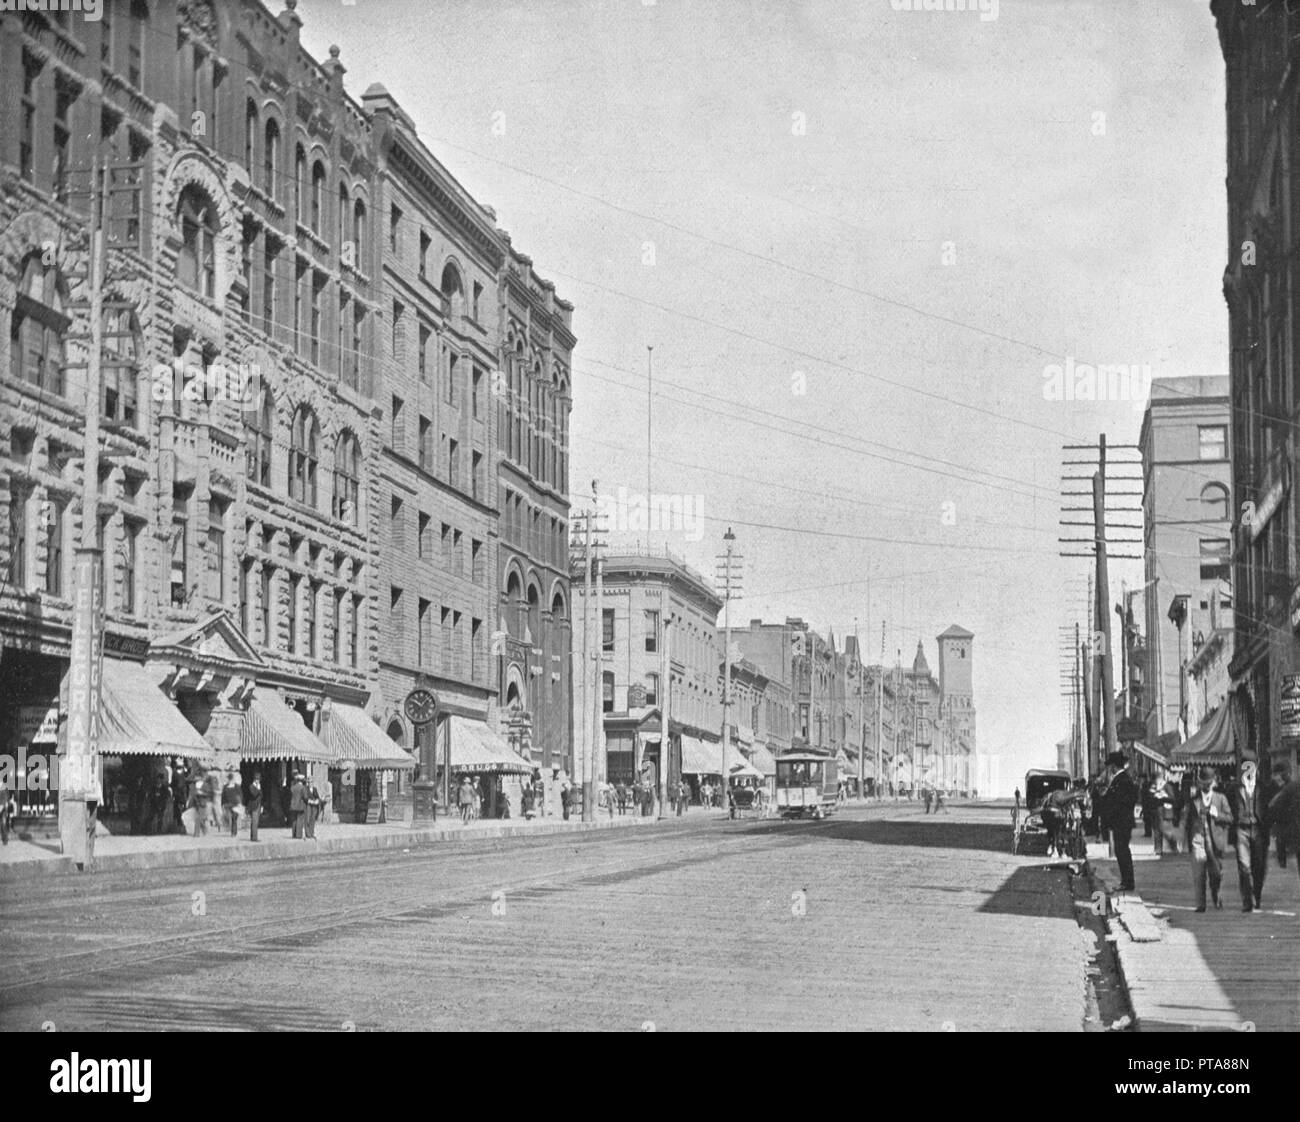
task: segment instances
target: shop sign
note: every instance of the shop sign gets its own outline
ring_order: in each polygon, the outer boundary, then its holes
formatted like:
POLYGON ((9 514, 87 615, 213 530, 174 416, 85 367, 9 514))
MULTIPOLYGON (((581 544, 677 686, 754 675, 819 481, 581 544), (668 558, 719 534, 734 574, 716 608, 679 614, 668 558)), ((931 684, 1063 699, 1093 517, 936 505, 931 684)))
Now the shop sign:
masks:
POLYGON ((57 743, 57 737, 59 721, 59 713, 57 705, 47 706, 36 705, 19 707, 19 741, 24 744, 45 743, 57 743))
POLYGON ((1282 675, 1280 703, 1279 707, 1280 735, 1285 738, 1300 738, 1300 674, 1282 675))
POLYGON ((1259 503, 1248 512, 1250 536, 1252 542, 1257 540, 1280 505, 1286 493, 1288 482, 1285 467, 1265 490, 1259 503))
POLYGON ((1290 623, 1293 631, 1300 632, 1300 584, 1298 582, 1291 595, 1289 607, 1290 615, 1290 623))

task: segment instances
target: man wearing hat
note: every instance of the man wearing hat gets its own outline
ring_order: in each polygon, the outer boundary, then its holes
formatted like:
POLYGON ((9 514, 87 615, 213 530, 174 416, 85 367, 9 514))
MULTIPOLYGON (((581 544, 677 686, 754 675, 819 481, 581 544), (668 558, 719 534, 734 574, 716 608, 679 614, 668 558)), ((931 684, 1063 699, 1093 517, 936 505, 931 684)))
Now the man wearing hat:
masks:
POLYGON ((1127 769, 1128 761, 1123 753, 1118 751, 1108 755, 1107 764, 1113 775, 1102 797, 1101 824, 1103 830, 1109 831, 1120 874, 1122 891, 1133 891, 1135 887, 1130 841, 1134 823, 1134 809, 1137 804, 1139 793, 1135 782, 1127 769))
POLYGON ((290 812, 292 824, 292 838, 299 839, 304 838, 304 827, 307 804, 308 792, 302 773, 295 773, 293 783, 290 789, 290 812))
POLYGON ((1269 846, 1269 830, 1266 822, 1269 792, 1258 779, 1258 763, 1256 753, 1248 748, 1242 753, 1239 771, 1240 779, 1231 785, 1226 793, 1232 812, 1232 821, 1236 836, 1236 859, 1243 912, 1250 913, 1261 906, 1262 890, 1266 872, 1269 846))
POLYGON ((1206 912, 1206 880, 1208 875, 1210 891, 1216 909, 1221 909, 1220 889, 1223 859, 1228 849, 1228 830, 1232 820, 1232 810, 1226 797, 1215 788, 1218 778, 1215 768, 1202 766, 1197 781, 1190 786, 1184 810, 1184 826, 1187 846, 1192 856, 1196 912, 1206 912))

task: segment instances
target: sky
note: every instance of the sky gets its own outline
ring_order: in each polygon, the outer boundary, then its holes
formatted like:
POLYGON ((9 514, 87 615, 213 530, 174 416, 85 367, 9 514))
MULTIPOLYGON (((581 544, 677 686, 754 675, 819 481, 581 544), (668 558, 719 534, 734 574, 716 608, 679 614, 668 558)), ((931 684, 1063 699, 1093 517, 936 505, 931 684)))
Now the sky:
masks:
MULTIPOLYGON (((1111 0, 1004 0, 982 12, 895 11, 901 0, 355 0, 301 0, 304 46, 320 59, 337 43, 353 96, 380 80, 415 121, 423 140, 576 308, 570 479, 574 505, 590 504, 593 480, 608 504, 612 544, 651 541, 712 576, 728 525, 745 562, 732 620, 801 618, 839 637, 857 630, 872 658, 910 662, 920 639, 937 670, 936 635, 954 622, 972 630, 979 752, 996 756, 1005 794, 1034 766, 1051 766, 1068 723, 1058 680, 1061 627, 1085 618, 1088 560, 1058 557, 1063 445, 1137 444, 1144 397, 1139 377, 1115 401, 1073 400, 1051 392, 1053 367, 1119 363, 1151 377, 1225 373, 1228 351, 1221 277, 1227 260, 1223 64, 1208 0, 1116 4, 1111 0), (690 516, 644 530, 633 513, 647 482, 647 347, 653 346, 651 494, 674 498, 690 516)), ((1140 562, 1113 562, 1111 595, 1141 583, 1140 562)))

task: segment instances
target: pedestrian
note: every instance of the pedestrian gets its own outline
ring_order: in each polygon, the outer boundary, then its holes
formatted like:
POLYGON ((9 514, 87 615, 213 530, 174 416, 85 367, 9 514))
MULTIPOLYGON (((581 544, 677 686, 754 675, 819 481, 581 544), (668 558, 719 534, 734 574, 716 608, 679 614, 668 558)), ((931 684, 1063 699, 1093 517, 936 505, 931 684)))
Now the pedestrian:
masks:
POLYGON ((526 783, 522 786, 521 795, 521 815, 526 820, 530 820, 533 816, 533 792, 530 784, 526 783))
POLYGON ((316 784, 313 780, 307 782, 305 824, 305 838, 315 840, 316 836, 315 828, 323 809, 324 801, 316 784))
POLYGON ((1014 791, 1014 797, 1015 807, 1017 811, 1021 808, 1022 795, 1020 789, 1017 787, 1014 791))
POLYGON ((250 826, 250 841, 259 842, 258 830, 262 808, 263 796, 260 772, 254 772, 248 790, 248 799, 246 804, 250 826))
POLYGON ((1124 753, 1116 751, 1108 756, 1107 763, 1112 775, 1102 797, 1101 824, 1103 830, 1109 831, 1121 879, 1120 891, 1133 891, 1135 887, 1130 841, 1134 823, 1134 812, 1138 799, 1137 786, 1127 769, 1128 761, 1124 753))
POLYGON ((1287 765, 1279 760, 1275 767, 1275 789, 1281 785, 1268 804, 1268 824, 1273 835, 1277 840, 1277 854, 1279 866, 1285 869, 1289 856, 1296 858, 1296 867, 1300 872, 1300 778, 1291 779, 1287 765))
POLYGON ((609 819, 612 820, 615 813, 615 807, 616 795, 612 784, 606 780, 602 787, 602 794, 609 819))
POLYGON ((1158 786, 1155 793, 1158 817, 1157 827, 1154 837, 1154 850, 1157 855, 1162 855, 1166 846, 1172 854, 1178 853, 1178 845, 1176 824, 1180 817, 1181 797, 1179 786, 1172 776, 1168 776, 1164 783, 1158 786))
POLYGON ((1150 838, 1158 831, 1159 811, 1154 779, 1148 779, 1141 787, 1141 799, 1142 817, 1144 828, 1144 837, 1150 838))
POLYGON ((1250 913, 1260 908, 1269 848, 1269 830, 1266 822, 1269 802, 1269 791, 1258 779, 1258 760, 1254 750, 1246 749, 1242 755, 1239 770, 1239 779, 1228 788, 1226 796, 1231 808, 1239 886, 1243 912, 1250 913))
POLYGON ((468 824, 471 818, 475 801, 475 793, 469 777, 464 775, 458 790, 458 804, 461 816, 462 824, 468 824))
POLYGON ((211 812, 211 800, 212 794, 208 778, 205 773, 199 772, 195 778, 193 788, 193 807, 195 814, 195 835, 205 836, 208 834, 211 812))
POLYGON ((0 843, 7 845, 11 824, 17 814, 18 809, 16 800, 12 791, 7 788, 0 792, 0 843))
POLYGON ((572 801, 572 797, 569 784, 566 780, 561 786, 560 798, 562 810, 562 816, 565 821, 569 820, 572 801))
POLYGON ((934 792, 934 813, 937 815, 941 810, 945 813, 949 813, 948 812, 944 803, 942 790, 936 789, 934 792))
POLYGON ((923 794, 924 810, 925 814, 929 814, 931 810, 932 800, 932 794, 930 790, 926 789, 923 794))
POLYGON ((239 820, 242 804, 242 793, 240 784, 236 780, 235 776, 232 772, 227 775, 226 782, 222 789, 221 796, 223 820, 223 825, 228 825, 231 838, 237 837, 239 820))
POLYGON ((295 773, 289 793, 289 809, 292 825, 292 838, 302 840, 305 836, 304 830, 307 807, 308 790, 304 781, 304 776, 300 773, 295 773))
POLYGON ((684 781, 679 781, 677 785, 676 815, 680 817, 683 813, 689 794, 687 786, 684 781))
POLYGON ((1207 766, 1199 770, 1199 782, 1190 786, 1184 810, 1184 829, 1186 843, 1192 858, 1195 912, 1206 912, 1206 881, 1208 877, 1211 897, 1216 909, 1222 909, 1220 890, 1223 860, 1228 848, 1228 831, 1232 817, 1231 807, 1223 794, 1216 790, 1217 776, 1215 769, 1207 766))

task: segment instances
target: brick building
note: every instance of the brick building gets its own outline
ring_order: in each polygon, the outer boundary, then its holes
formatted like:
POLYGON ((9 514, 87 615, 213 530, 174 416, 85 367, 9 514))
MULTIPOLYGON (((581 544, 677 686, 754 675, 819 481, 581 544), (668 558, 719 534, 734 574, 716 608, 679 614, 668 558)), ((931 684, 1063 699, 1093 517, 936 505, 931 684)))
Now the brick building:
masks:
MULTIPOLYGON (((277 17, 255 0, 220 5, 194 0, 112 3, 94 23, 68 12, 0 15, 0 88, 20 110, 0 120, 0 312, 10 329, 0 334, 0 728, 5 750, 50 737, 60 720, 70 632, 71 557, 80 538, 80 455, 85 409, 92 168, 108 168, 99 528, 105 556, 105 654, 107 766, 127 772, 172 754, 261 769, 270 787, 308 769, 344 817, 374 812, 385 777, 412 767, 413 737, 398 709, 415 676, 428 674, 475 743, 506 744, 496 720, 506 685, 490 637, 505 594, 497 552, 499 444, 490 386, 505 336, 506 293, 521 269, 507 237, 420 145, 410 122, 379 87, 359 103, 345 91, 338 49, 322 64, 301 49, 294 0, 277 17)), ((564 330, 538 321, 533 333, 555 338, 567 431, 568 307, 549 295, 564 330)))
POLYGON ((1235 641, 1230 670, 1234 696, 1248 698, 1260 760, 1287 760, 1294 769, 1300 760, 1300 493, 1295 474, 1300 458, 1300 273, 1295 247, 1300 239, 1300 83, 1300 13, 1294 3, 1250 5, 1214 0, 1213 9, 1226 68, 1228 260, 1223 279, 1230 324, 1231 443, 1234 529, 1232 553, 1235 641))

